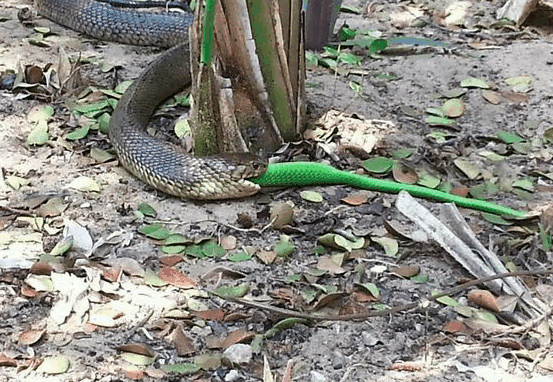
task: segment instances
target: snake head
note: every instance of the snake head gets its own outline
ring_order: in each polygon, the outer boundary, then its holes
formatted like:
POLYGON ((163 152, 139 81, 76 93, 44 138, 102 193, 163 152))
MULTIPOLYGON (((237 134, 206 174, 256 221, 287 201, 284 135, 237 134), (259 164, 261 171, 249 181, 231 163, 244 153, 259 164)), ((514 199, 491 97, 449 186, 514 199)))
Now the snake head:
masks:
POLYGON ((232 164, 230 174, 233 179, 246 179, 258 177, 266 171, 267 167, 267 162, 262 158, 256 155, 247 153, 230 153, 226 154, 222 154, 220 157, 226 160, 230 164, 232 164))

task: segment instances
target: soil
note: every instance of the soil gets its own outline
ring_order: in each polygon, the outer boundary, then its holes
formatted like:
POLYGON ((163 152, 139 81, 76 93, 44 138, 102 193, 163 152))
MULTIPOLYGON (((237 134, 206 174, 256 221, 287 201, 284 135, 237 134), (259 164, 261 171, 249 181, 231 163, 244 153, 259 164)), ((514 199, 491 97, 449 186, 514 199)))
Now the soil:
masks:
MULTIPOLYGON (((284 317, 273 312, 234 304, 205 293, 222 286, 248 285, 248 299, 288 309, 335 314, 366 312, 375 299, 358 288, 359 283, 374 283, 379 289, 378 303, 388 308, 422 300, 433 291, 451 288, 470 275, 437 244, 400 235, 393 226, 410 233, 421 230, 394 207, 396 196, 374 192, 365 193, 368 201, 356 206, 340 201, 357 190, 341 186, 311 187, 324 197, 320 204, 302 198, 300 189, 270 190, 246 199, 206 203, 183 201, 158 192, 124 171, 115 160, 100 163, 91 157, 91 149, 111 149, 105 133, 91 132, 84 140, 68 141, 63 138, 78 125, 64 102, 70 96, 40 97, 33 93, 0 90, 0 207, 0 381, 117 381, 132 377, 145 380, 262 381, 264 361, 280 381, 288 362, 292 361, 292 381, 553 381, 551 364, 536 364, 551 357, 550 343, 531 331, 493 335, 488 332, 445 329, 463 318, 450 306, 435 302, 413 309, 359 321, 295 322, 268 336, 246 364, 224 364, 188 375, 161 372, 162 365, 194 361, 197 355, 207 354, 216 359, 227 347, 212 344, 234 332, 264 334, 284 317), (161 242, 138 233, 141 226, 157 222, 201 244, 211 238, 229 248, 222 257, 186 257, 174 267, 192 279, 193 285, 155 287, 145 281, 147 270, 160 271, 161 242), (27 281, 37 274, 27 269, 59 242, 71 221, 85 228, 95 246, 88 252, 67 251, 51 273, 67 275, 69 281, 54 291, 35 293, 27 281), (330 232, 365 238, 367 244, 321 274, 321 259, 339 256, 340 251, 316 253, 317 239, 330 232), (55 113, 48 123, 49 139, 46 145, 32 147, 25 142, 34 125, 26 118, 32 109, 51 104, 55 113), (77 300, 91 304, 82 315, 70 314, 62 323, 56 322, 53 307, 81 282, 87 286, 77 300), (294 215, 291 225, 281 231, 268 227, 271 202, 292 203, 294 215), (150 366, 134 366, 123 358, 120 346, 132 343, 144 345, 156 356, 150 366), (59 355, 68 357, 71 367, 61 374, 48 373, 31 363, 59 355), (57 197, 67 208, 36 221, 37 207, 57 197), (429 281, 418 283, 393 273, 394 267, 417 266, 429 281), (295 250, 270 262, 260 252, 269 255, 285 233, 295 250), (94 308, 108 307, 118 312, 112 324, 92 322, 94 308), (100 192, 76 190, 69 184, 83 175, 99 183, 100 192), (399 253, 389 253, 378 243, 383 237, 399 244, 399 253), (229 256, 242 250, 256 254, 249 260, 234 263, 229 256), (140 203, 147 203, 156 210, 155 219, 136 212, 140 203), (206 310, 225 313, 225 320, 193 313, 206 310), (106 270, 125 269, 116 281, 106 276, 106 270), (319 291, 319 306, 303 297, 319 291), (21 334, 40 333, 38 341, 26 341, 21 334), (13 186, 13 175, 29 181, 18 188, 13 186), (193 351, 181 351, 182 343, 189 343, 193 351), (292 275, 302 275, 298 282, 291 282, 292 275), (184 315, 179 318, 167 314, 177 311, 184 315)), ((435 46, 423 45, 365 58, 359 67, 340 65, 340 76, 321 66, 310 66, 307 72, 307 99, 312 123, 330 109, 357 120, 387 121, 393 128, 381 130, 370 155, 390 156, 396 149, 410 149, 413 154, 402 162, 419 173, 425 171, 457 186, 473 187, 486 183, 500 185, 490 201, 538 213, 547 209, 553 190, 551 131, 553 60, 546 9, 534 14, 523 28, 487 29, 499 4, 495 2, 461 2, 469 7, 461 26, 447 24, 448 2, 390 3, 358 1, 347 3, 364 11, 360 14, 342 13, 336 25, 381 32, 383 38, 406 36, 447 44, 435 46), (484 100, 482 89, 469 89, 463 97, 465 108, 454 129, 426 124, 426 108, 441 106, 444 100, 434 97, 456 87, 469 77, 485 80, 500 96, 497 105, 484 100), (531 144, 518 151, 496 137, 499 130, 517 134, 531 144), (453 163, 458 158, 468 158, 479 171, 471 179, 453 163), (531 86, 515 92, 505 80, 520 76, 531 76, 531 86), (509 178, 533 180, 533 188, 513 188, 509 178), (419 27, 410 26, 415 11, 431 22, 419 27), (505 156, 501 161, 487 160, 483 151, 505 156)), ((135 78, 160 50, 97 41, 38 17, 30 23, 19 22, 18 11, 33 5, 27 0, 4 0, 0 5, 0 16, 10 16, 0 23, 0 73, 23 66, 57 64, 62 48, 69 56, 89 59, 80 75, 87 84, 112 89, 122 81, 135 78), (43 47, 28 43, 34 26, 48 26, 52 31, 43 47)), ((552 251, 542 244, 535 219, 501 226, 486 221, 478 211, 462 210, 463 215, 484 246, 522 270, 551 268, 552 251)), ((353 170, 358 160, 347 151, 336 151, 333 143, 318 142, 294 148, 353 170), (330 158, 321 153, 331 147, 330 158)), ((551 277, 534 278, 529 285, 552 286, 551 277)), ((441 204, 426 200, 420 202, 438 216, 441 204)), ((464 291, 452 296, 463 305, 469 305, 464 291)), ((541 220, 544 231, 553 224, 544 215, 541 220)), ((243 342, 255 348, 250 334, 243 342)), ((366 55, 366 51, 354 47, 353 52, 366 55)))

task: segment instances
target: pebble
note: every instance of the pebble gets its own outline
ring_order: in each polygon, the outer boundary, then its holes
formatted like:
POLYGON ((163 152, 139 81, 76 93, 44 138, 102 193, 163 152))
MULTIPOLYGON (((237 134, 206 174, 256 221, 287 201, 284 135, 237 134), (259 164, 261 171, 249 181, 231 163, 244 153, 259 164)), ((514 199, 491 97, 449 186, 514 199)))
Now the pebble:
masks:
POLYGON ((366 331, 364 331, 363 333, 362 331, 362 336, 364 344, 368 346, 372 346, 376 345, 379 341, 379 337, 375 333, 366 331))
POLYGON ((251 346, 244 344, 236 344, 229 347, 225 350, 223 354, 223 358, 228 359, 231 363, 244 365, 249 363, 252 357, 252 351, 251 346))
POLYGON ((326 382, 327 380, 327 378, 323 374, 316 371, 312 371, 310 372, 311 378, 311 382, 326 382))
POLYGON ((240 377, 240 375, 237 370, 231 370, 226 374, 224 379, 225 381, 226 382, 232 382, 238 380, 240 377))
POLYGON ((346 359, 344 355, 338 351, 335 351, 333 355, 332 364, 334 369, 340 369, 344 367, 346 363, 346 359))

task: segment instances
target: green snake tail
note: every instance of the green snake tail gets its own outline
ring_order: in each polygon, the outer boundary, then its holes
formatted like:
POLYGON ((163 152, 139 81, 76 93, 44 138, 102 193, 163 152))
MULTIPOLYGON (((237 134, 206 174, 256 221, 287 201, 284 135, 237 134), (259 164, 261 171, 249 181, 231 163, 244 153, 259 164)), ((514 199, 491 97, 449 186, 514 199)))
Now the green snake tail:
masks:
POLYGON ((291 162, 270 164, 264 174, 249 180, 263 187, 278 186, 304 186, 337 184, 348 185, 358 188, 390 193, 398 193, 403 190, 416 197, 433 199, 442 202, 450 202, 462 207, 478 210, 494 214, 516 217, 524 217, 526 213, 481 200, 471 199, 424 187, 415 185, 397 183, 389 180, 377 179, 357 174, 339 170, 325 164, 310 162, 291 162))

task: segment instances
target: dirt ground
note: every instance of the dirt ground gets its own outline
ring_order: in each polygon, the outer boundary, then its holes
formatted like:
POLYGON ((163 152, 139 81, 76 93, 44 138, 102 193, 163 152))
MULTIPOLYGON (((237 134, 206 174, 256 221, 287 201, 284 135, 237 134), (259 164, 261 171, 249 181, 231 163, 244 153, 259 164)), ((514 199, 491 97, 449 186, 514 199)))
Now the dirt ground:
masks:
MULTIPOLYGON (((99 161, 90 154, 95 149, 110 150, 107 135, 93 130, 86 138, 72 141, 65 138, 79 123, 69 112, 63 96, 53 100, 0 89, 0 381, 116 381, 128 379, 171 381, 262 381, 264 363, 280 381, 290 361, 293 381, 553 381, 548 315, 541 326, 517 330, 530 318, 516 309, 519 325, 499 314, 499 328, 470 327, 455 307, 434 301, 425 306, 359 321, 286 322, 278 313, 231 303, 206 293, 220 287, 248 286, 246 298, 268 305, 302 311, 341 314, 366 312, 372 304, 386 308, 422 301, 425 296, 457 285, 470 276, 443 248, 427 239, 413 239, 421 230, 394 207, 397 196, 368 191, 359 205, 342 201, 357 191, 343 186, 313 187, 324 199, 319 204, 308 200, 299 189, 271 190, 246 199, 208 203, 184 201, 160 193, 125 172, 115 160, 99 161), (140 233, 141 227, 154 222, 191 239, 196 249, 207 242, 223 245, 224 254, 202 257, 178 254, 177 271, 164 278, 170 285, 157 286, 153 277, 172 261, 162 239, 140 233), (26 144, 34 125, 28 117, 32 110, 50 104, 55 110, 48 122, 48 142, 37 147, 26 144), (270 202, 291 202, 295 214, 290 226, 281 231, 268 227, 270 202), (331 232, 366 240, 363 246, 350 251, 317 247, 319 237, 331 232), (72 225, 80 246, 54 259, 46 257, 72 225), (203 366, 203 370, 182 374, 168 372, 163 366, 187 362, 203 366), (418 267, 428 281, 419 282, 394 272, 395 267, 418 267), (219 362, 230 349, 245 352, 245 363, 219 362), (73 182, 84 176, 98 184, 100 191, 84 190, 73 182), (67 370, 54 361, 48 367, 36 365, 59 356, 70 361, 67 370), (155 218, 137 211, 142 202, 156 210, 155 218), (283 257, 278 248, 288 241, 295 247, 292 253, 283 257), (40 258, 52 268, 28 271, 40 258), (377 298, 359 285, 369 283, 380 290, 377 298), (249 259, 235 262, 232 255, 243 252, 254 255, 249 259), (280 321, 275 334, 258 340, 280 321)), ((362 14, 342 13, 337 25, 382 32, 382 38, 415 37, 425 40, 419 46, 391 44, 392 49, 375 58, 366 57, 358 67, 341 64, 340 76, 321 66, 310 66, 307 73, 307 98, 312 121, 332 109, 356 120, 379 120, 371 155, 390 157, 396 149, 409 149, 413 153, 402 162, 418 173, 426 172, 457 186, 499 185, 489 200, 537 214, 547 209, 553 193, 552 98, 553 58, 547 12, 532 16, 524 28, 491 28, 498 2, 459 2, 456 9, 468 9, 457 23, 446 17, 454 2, 423 2, 391 3, 362 1, 347 3, 362 10, 362 14), (442 106, 444 99, 436 98, 470 77, 487 81, 493 93, 470 87, 462 97, 465 107, 454 128, 426 124, 426 108, 442 106), (516 145, 497 138, 498 130, 521 136, 526 144, 516 145), (418 12, 430 23, 414 28, 412 16, 418 12), (532 79, 518 88, 507 80, 522 76, 532 79), (470 168, 457 165, 459 157, 473 164, 470 168), (432 47, 428 40, 446 44, 432 47), (531 182, 513 184, 512 179, 531 182)), ((18 10, 33 6, 28 0, 3 0, 0 4, 0 73, 28 65, 58 64, 61 47, 69 56, 90 59, 83 67, 82 79, 100 88, 113 89, 120 81, 134 79, 159 50, 96 41, 37 17, 30 25, 18 21, 18 10), (28 43, 34 25, 52 28, 45 47, 28 43)), ((516 221, 510 225, 492 224, 476 211, 461 210, 481 244, 518 270, 541 270, 551 268, 553 251, 541 240, 553 224, 550 218, 516 221)), ((296 146, 297 150, 354 170, 359 162, 348 152, 337 151, 333 140, 296 146)), ((553 286, 550 276, 524 279, 533 294, 553 286)), ((475 307, 466 290, 451 296, 461 305, 475 307)), ((439 216, 441 204, 425 200, 419 202, 439 216)))

